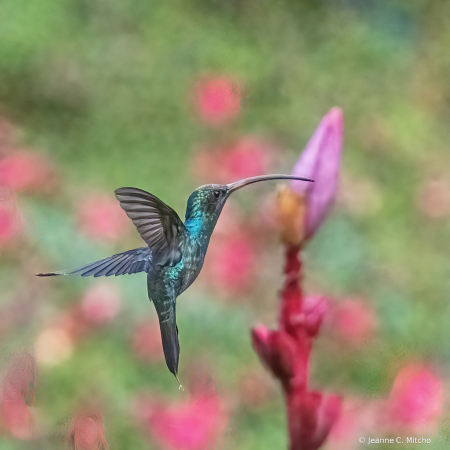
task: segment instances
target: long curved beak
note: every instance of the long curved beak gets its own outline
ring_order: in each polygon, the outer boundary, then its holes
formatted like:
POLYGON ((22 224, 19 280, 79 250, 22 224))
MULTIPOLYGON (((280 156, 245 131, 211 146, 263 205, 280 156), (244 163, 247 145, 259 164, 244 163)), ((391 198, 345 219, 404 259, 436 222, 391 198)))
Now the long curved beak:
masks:
POLYGON ((250 184, 262 181, 274 180, 279 179, 288 179, 304 181, 313 182, 314 180, 307 178, 298 177, 289 175, 279 174, 268 175, 258 176, 247 178, 227 185, 227 194, 230 194, 235 191, 241 188, 250 184))

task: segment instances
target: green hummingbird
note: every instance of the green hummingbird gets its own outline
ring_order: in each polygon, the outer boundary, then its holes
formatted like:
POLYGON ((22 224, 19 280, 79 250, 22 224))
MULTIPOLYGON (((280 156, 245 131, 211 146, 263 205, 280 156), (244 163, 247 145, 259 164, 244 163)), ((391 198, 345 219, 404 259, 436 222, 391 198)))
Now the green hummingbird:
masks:
POLYGON ((173 209, 152 194, 141 189, 126 187, 115 190, 115 195, 124 211, 133 222, 147 246, 126 251, 101 260, 77 268, 47 273, 38 273, 37 276, 76 275, 97 277, 147 272, 148 298, 154 303, 159 320, 163 347, 167 367, 178 381, 179 344, 176 320, 176 298, 194 282, 201 270, 212 233, 225 203, 232 193, 243 187, 256 182, 279 179, 291 179, 303 181, 314 181, 307 178, 277 174, 252 177, 226 185, 210 184, 199 187, 188 198, 184 224, 173 209))

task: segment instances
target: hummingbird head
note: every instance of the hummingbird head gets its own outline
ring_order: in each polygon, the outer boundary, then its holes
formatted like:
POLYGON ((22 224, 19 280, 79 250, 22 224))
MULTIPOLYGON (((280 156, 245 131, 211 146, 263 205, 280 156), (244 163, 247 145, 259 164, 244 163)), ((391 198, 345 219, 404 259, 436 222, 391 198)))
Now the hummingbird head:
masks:
POLYGON ((208 184, 197 188, 191 195, 188 200, 186 215, 186 219, 201 218, 204 220, 218 218, 227 199, 228 198, 227 185, 213 184, 208 184))
POLYGON ((232 183, 226 185, 212 184, 201 186, 194 191, 189 198, 186 213, 186 219, 192 227, 201 231, 211 234, 225 203, 231 194, 237 190, 248 185, 261 181, 265 181, 279 179, 289 179, 313 182, 311 179, 287 175, 273 174, 275 175, 267 175, 251 177, 232 183))

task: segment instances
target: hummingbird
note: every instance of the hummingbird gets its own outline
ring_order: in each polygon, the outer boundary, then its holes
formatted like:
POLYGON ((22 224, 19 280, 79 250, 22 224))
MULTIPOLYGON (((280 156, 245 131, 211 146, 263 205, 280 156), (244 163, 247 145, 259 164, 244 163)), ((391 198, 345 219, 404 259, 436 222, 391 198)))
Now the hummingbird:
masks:
POLYGON ((179 355, 180 351, 176 318, 176 300, 194 281, 201 271, 211 236, 223 208, 230 195, 237 190, 256 182, 280 179, 289 179, 312 182, 312 179, 286 175, 275 174, 247 178, 227 185, 209 184, 196 188, 188 199, 184 223, 174 210, 154 195, 138 188, 124 187, 115 190, 115 195, 121 206, 136 227, 146 246, 116 254, 107 258, 75 268, 47 273, 37 273, 38 277, 65 275, 76 275, 97 277, 147 272, 148 298, 153 302, 158 316, 165 359, 168 369, 176 378, 181 387, 178 377, 179 355))

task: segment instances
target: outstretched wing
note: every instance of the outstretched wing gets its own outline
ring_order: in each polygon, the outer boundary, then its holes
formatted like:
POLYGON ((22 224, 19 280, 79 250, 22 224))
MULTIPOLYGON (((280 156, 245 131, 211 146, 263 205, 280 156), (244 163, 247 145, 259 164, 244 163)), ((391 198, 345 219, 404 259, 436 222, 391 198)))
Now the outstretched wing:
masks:
POLYGON ((39 273, 35 275, 42 277, 46 276, 69 275, 94 276, 94 277, 130 274, 141 272, 148 272, 151 264, 151 250, 147 247, 143 247, 117 254, 107 258, 88 264, 76 268, 47 273, 39 273))
POLYGON ((137 228, 141 236, 148 245, 152 254, 152 265, 168 265, 172 266, 178 263, 181 259, 181 252, 179 248, 180 240, 180 236, 184 230, 184 225, 175 211, 155 196, 145 191, 135 188, 126 187, 117 189, 115 192, 116 197, 119 201, 121 206, 137 228))

